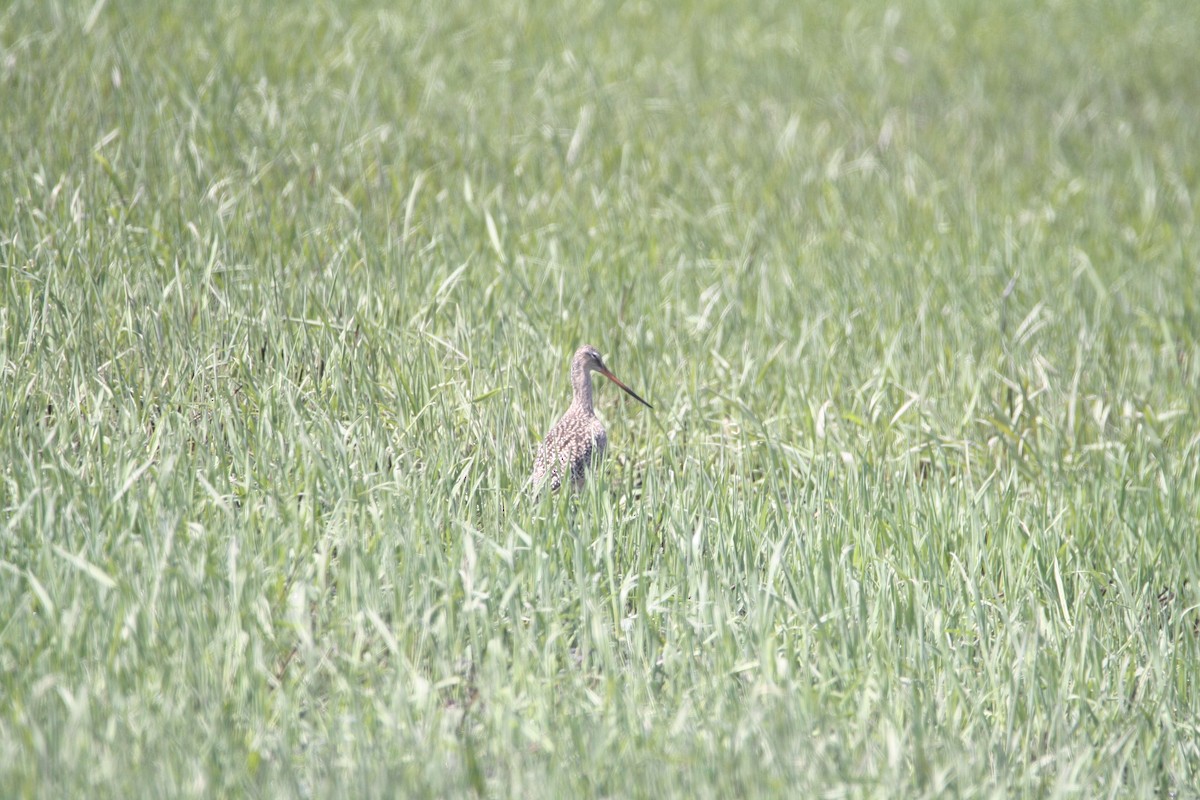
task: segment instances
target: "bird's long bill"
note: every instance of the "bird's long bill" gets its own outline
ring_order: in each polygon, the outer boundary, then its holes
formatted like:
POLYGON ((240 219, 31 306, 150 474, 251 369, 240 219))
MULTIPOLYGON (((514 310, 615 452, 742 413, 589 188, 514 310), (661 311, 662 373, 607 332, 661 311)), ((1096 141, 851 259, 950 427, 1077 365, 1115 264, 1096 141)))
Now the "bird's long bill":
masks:
POLYGON ((653 409, 653 406, 643 399, 606 369, 600 367, 599 371, 606 377, 617 385, 636 400, 640 402, 648 408, 653 409))

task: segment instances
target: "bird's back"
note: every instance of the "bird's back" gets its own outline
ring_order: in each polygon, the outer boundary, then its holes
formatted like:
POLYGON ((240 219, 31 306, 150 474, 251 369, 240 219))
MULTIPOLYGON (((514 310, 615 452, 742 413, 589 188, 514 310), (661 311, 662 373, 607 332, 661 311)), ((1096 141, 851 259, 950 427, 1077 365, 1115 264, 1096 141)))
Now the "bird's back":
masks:
POLYGON ((553 492, 560 487, 564 477, 569 474, 574 488, 578 489, 583 486, 587 470, 602 458, 607 444, 606 434, 599 418, 572 407, 554 426, 539 447, 531 480, 535 490, 547 484, 553 492))

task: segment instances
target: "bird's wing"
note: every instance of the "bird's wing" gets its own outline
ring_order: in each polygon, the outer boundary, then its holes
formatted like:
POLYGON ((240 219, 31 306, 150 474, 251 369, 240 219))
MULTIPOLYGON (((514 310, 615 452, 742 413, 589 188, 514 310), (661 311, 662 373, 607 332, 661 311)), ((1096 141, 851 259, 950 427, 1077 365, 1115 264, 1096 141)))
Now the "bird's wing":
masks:
POLYGON ((528 483, 535 494, 541 490, 548 480, 551 491, 558 490, 561 480, 563 454, 556 451, 555 438, 556 425, 549 435, 540 443, 536 454, 534 468, 528 483))

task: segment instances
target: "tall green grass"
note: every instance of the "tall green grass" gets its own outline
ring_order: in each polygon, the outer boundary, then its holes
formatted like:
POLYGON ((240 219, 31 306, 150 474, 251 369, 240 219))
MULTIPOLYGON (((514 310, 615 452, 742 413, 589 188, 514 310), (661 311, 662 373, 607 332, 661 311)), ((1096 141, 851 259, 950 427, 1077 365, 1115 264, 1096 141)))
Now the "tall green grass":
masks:
POLYGON ((508 3, 15 2, 0 12, 0 777, 4 796, 981 796, 1192 796, 1200 782, 1200 303, 1196 198, 1200 190, 1200 5, 1160 2, 843 4, 583 2, 548 8, 508 3), (597 345, 615 371, 656 406, 652 413, 599 385, 611 456, 585 493, 535 503, 521 494, 538 439, 568 404, 567 358, 583 341, 597 345))

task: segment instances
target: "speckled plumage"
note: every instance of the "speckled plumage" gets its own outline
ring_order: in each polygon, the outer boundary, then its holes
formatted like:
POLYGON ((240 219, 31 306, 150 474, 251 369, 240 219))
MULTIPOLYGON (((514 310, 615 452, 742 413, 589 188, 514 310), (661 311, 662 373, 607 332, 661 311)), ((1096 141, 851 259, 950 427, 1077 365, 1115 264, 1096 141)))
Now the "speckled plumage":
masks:
POLYGON ((590 345, 584 345, 577 350, 571 363, 571 379, 573 390, 573 400, 568 410, 556 423, 539 446, 531 479, 535 491, 547 486, 552 491, 557 491, 569 475, 571 486, 578 491, 585 484, 587 471, 600 461, 608 443, 603 425, 594 413, 591 371, 600 372, 646 406, 653 407, 614 377, 604 364, 598 351, 590 345))

